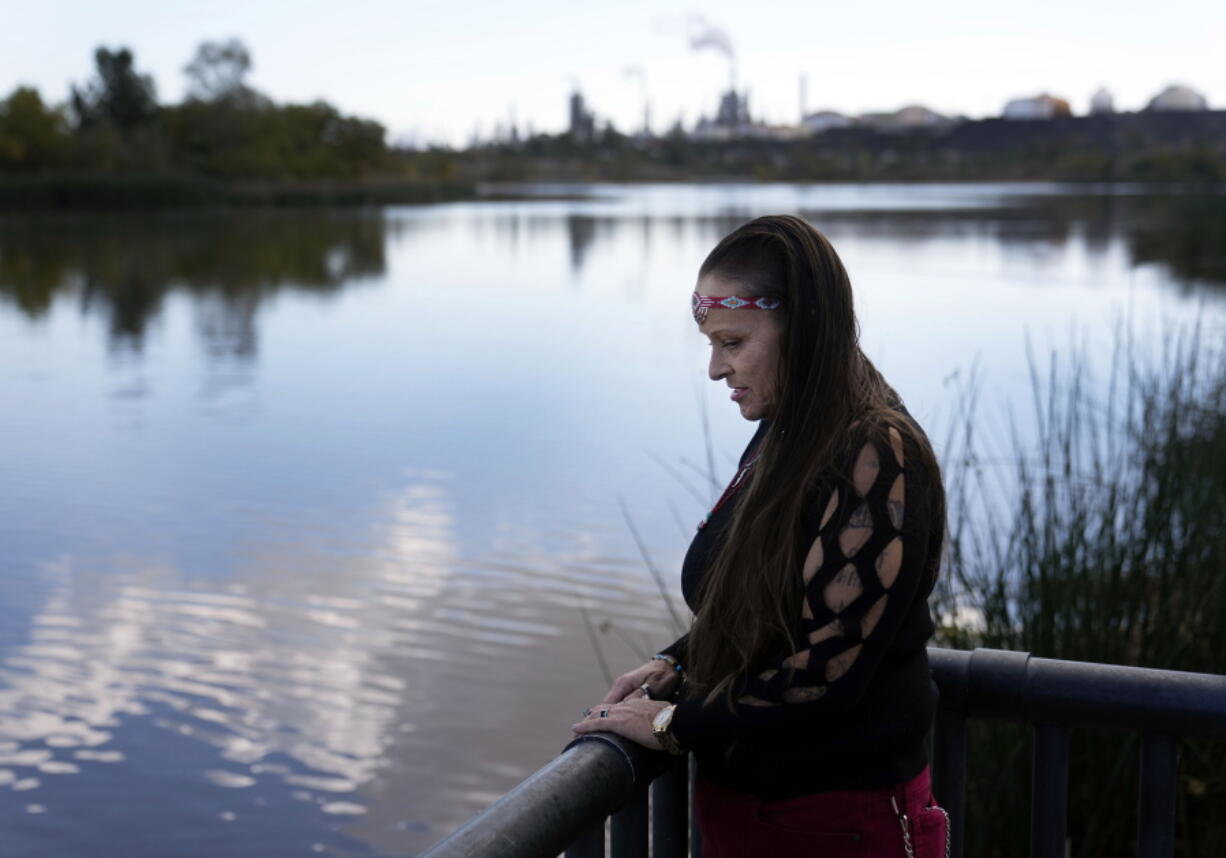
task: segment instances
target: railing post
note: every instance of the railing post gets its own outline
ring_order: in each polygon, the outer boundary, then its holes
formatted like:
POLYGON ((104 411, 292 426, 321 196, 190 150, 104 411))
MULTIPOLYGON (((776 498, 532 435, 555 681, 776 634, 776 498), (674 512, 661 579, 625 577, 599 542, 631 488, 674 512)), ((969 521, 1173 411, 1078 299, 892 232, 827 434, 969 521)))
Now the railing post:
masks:
POLYGON ((1032 779, 1030 848, 1032 858, 1064 858, 1066 851, 1069 751, 1069 729, 1061 725, 1039 722, 1034 728, 1033 770, 1032 779))
POLYGON ((652 817, 652 858, 686 858, 689 802, 689 757, 676 757, 665 771, 652 785, 651 805, 652 817))
POLYGON ((967 756, 966 737, 966 722, 972 658, 971 652, 944 649, 929 649, 928 654, 933 676, 938 688, 940 700, 934 730, 933 753, 933 791, 938 803, 949 813, 950 837, 950 858, 962 858, 964 842, 966 769, 967 756))
MULTIPOLYGON (((703 849, 701 833, 696 812, 691 814, 690 830, 691 850, 691 858, 702 858, 703 849)), ((697 771, 697 758, 690 754, 687 776, 689 784, 691 799, 691 806, 695 789, 694 785, 697 771)))
POLYGON ((949 814, 951 848, 949 858, 962 858, 964 837, 966 762, 966 719, 959 713, 942 708, 937 715, 934 739, 934 753, 933 792, 938 802, 949 814))
POLYGON ((1168 734, 1147 733, 1142 736, 1138 816, 1138 858, 1170 858, 1174 852, 1174 836, 1176 792, 1176 740, 1168 734))
POLYGON ((605 858, 605 823, 603 820, 592 826, 576 839, 571 844, 564 852, 564 858, 605 858))
POLYGON ((643 785, 635 791, 626 804, 611 817, 611 849, 613 858, 648 858, 648 785, 643 785))

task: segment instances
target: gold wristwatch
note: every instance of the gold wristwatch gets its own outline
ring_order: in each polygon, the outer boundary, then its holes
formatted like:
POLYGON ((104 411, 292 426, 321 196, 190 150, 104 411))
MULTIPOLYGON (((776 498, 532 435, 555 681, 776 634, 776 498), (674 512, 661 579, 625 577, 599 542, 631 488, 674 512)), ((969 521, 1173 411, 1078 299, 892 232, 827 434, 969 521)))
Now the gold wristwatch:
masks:
POLYGON ((669 730, 676 707, 676 704, 670 704, 659 711, 653 719, 652 724, 652 732, 663 749, 672 755, 684 755, 689 753, 680 746, 669 730))

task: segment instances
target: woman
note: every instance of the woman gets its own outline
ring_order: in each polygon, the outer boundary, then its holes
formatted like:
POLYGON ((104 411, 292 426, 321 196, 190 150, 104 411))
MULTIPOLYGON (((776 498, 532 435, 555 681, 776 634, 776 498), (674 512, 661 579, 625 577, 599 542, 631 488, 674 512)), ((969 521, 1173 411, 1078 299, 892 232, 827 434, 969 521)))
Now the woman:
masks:
POLYGON ((935 582, 945 523, 944 495, 938 465, 924 434, 860 348, 849 278, 827 239, 798 217, 774 216, 754 220, 724 238, 702 263, 693 300, 695 320, 712 345, 709 376, 728 385, 743 417, 760 423, 733 479, 692 540, 682 571, 682 592, 695 615, 690 631, 647 663, 617 679, 606 698, 572 729, 577 733, 610 731, 653 749, 697 756, 694 802, 706 858, 803 855, 920 858, 947 854, 948 818, 931 797, 926 742, 938 696, 929 674, 925 645, 935 628, 925 601, 935 582))

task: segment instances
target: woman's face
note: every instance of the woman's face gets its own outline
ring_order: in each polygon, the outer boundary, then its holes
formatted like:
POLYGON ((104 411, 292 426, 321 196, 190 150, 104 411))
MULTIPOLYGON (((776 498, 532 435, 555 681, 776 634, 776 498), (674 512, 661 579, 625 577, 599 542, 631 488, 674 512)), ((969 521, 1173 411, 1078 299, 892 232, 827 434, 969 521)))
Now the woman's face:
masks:
MULTIPOLYGON (((724 380, 732 390, 731 396, 745 419, 754 421, 772 417, 777 400, 778 373, 782 328, 778 310, 712 308, 698 328, 707 337, 711 346, 709 377, 714 381, 724 380)), ((746 290, 739 284, 713 273, 698 279, 696 290, 700 296, 716 296, 744 295, 746 290)))

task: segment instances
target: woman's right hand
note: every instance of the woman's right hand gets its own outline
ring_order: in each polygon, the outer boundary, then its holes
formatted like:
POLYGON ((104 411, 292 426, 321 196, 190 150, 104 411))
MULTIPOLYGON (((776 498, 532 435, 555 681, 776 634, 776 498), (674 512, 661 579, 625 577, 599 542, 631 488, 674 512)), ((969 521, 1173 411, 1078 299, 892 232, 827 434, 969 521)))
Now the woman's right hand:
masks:
POLYGON ((667 661, 654 659, 618 677, 601 703, 605 704, 620 703, 637 692, 641 693, 642 687, 645 683, 650 691, 650 696, 655 699, 668 699, 676 689, 680 681, 680 675, 667 661))

